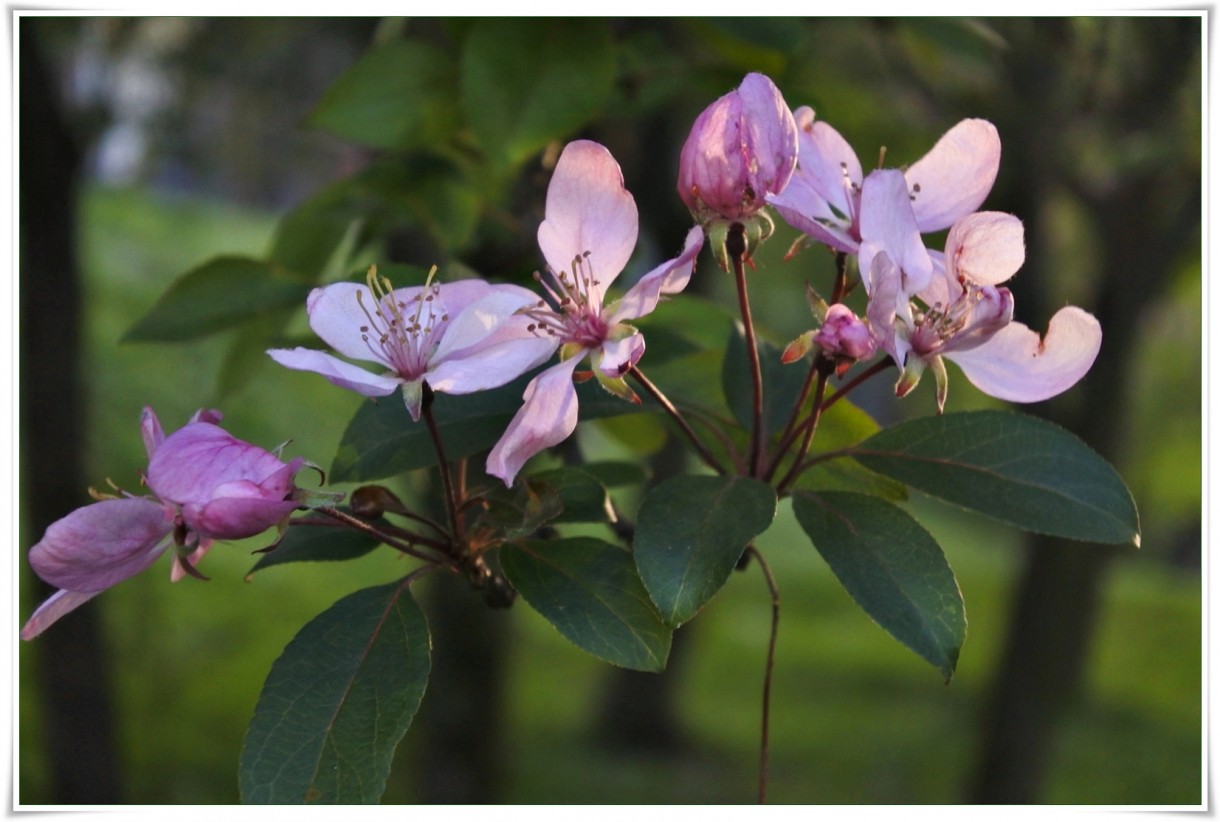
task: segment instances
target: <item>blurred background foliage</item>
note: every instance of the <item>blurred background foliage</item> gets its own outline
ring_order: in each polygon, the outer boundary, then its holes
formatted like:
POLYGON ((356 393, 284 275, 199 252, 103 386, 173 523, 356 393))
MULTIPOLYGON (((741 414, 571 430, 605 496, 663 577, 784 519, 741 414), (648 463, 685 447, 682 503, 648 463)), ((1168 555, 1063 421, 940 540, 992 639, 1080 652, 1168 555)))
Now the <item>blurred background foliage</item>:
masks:
MULTIPOLYGON (((1107 336, 1096 368, 1076 391, 1031 410, 1069 426, 1119 467, 1141 508, 1141 550, 1045 543, 917 497, 910 508, 939 538, 964 590, 971 632, 950 687, 855 608, 795 526, 789 507, 761 541, 784 593, 772 733, 771 801, 819 803, 1004 802, 1198 804, 1203 790, 1201 579, 1201 30, 1199 17, 1012 19, 254 19, 21 17, 22 546, 32 545, 50 521, 87 502, 87 485, 134 484, 144 461, 136 421, 147 403, 173 428, 202 405, 221 405, 230 431, 265 447, 292 438, 291 451, 326 465, 361 398, 266 361, 265 347, 310 339, 300 307, 269 308, 228 329, 169 328, 119 345, 173 282, 222 254, 312 283, 344 277, 376 260, 524 282, 541 263, 534 238, 550 168, 565 141, 586 136, 610 147, 641 210, 641 242, 627 278, 677 250, 690 220, 674 191, 679 148, 696 114, 754 70, 771 75, 792 107, 808 103, 855 146, 866 168, 884 145, 887 166, 913 162, 956 120, 974 115, 997 123, 1005 151, 989 207, 1024 219, 1030 258, 1013 283, 1019 319, 1037 328, 1069 301, 1099 314, 1107 336)), ((679 632, 671 670, 657 678, 616 673, 569 645, 527 608, 488 613, 468 590, 428 591, 437 669, 419 717, 400 748, 386 801, 531 802, 745 802, 754 796, 759 704, 770 601, 750 573, 726 587, 696 623, 679 632)), ((155 569, 111 591, 19 652, 20 802, 234 803, 243 732, 271 661, 306 621, 352 589, 401 576, 403 565, 387 551, 341 566, 274 568, 244 582, 260 541, 218 547, 206 560, 211 583, 170 585, 155 569)), ((810 326, 802 283, 829 284, 833 257, 814 249, 783 262, 795 234, 783 226, 758 255, 752 293, 764 335, 780 345, 810 326)), ((634 417, 581 432, 587 453, 653 452, 657 472, 669 458, 659 428, 634 417)), ((935 411, 930 385, 899 405, 882 378, 857 400, 882 423, 935 411)), ((691 288, 729 301, 731 283, 705 256, 691 288)), ((955 371, 948 405, 955 410, 993 406, 955 371)), ((19 558, 22 620, 44 594, 19 558)))

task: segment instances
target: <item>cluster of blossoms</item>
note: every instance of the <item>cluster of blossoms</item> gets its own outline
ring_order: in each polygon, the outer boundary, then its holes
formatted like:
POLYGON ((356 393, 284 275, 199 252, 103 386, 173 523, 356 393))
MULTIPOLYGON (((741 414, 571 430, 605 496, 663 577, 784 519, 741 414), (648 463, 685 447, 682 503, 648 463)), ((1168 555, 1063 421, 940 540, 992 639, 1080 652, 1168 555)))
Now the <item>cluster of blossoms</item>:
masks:
MULTIPOLYGON (((841 375, 855 364, 883 354, 900 367, 897 395, 909 393, 929 367, 936 377, 938 405, 943 409, 948 384, 943 358, 952 359, 980 390, 1004 400, 1035 403, 1066 390, 1089 370, 1100 348, 1101 329, 1092 315, 1069 305, 1052 317, 1045 338, 1013 319, 1013 295, 1003 285, 1025 262, 1022 223, 1013 215, 978 210, 990 191, 999 168, 1000 140, 991 123, 969 118, 950 129, 924 157, 905 170, 880 168, 865 174, 856 154, 842 136, 805 106, 792 112, 771 79, 754 73, 699 115, 681 152, 678 193, 695 218, 678 255, 651 270, 616 300, 607 292, 632 257, 638 234, 638 212, 618 165, 605 146, 582 140, 567 144, 554 168, 537 237, 547 271, 535 276, 543 292, 471 279, 396 289, 372 268, 364 284, 342 282, 315 289, 306 300, 309 323, 316 334, 341 356, 381 366, 378 374, 328 353, 304 348, 270 350, 267 354, 286 367, 318 373, 332 383, 370 397, 386 397, 399 389, 413 421, 427 413, 431 392, 463 394, 499 387, 559 356, 527 384, 520 409, 488 456, 487 471, 511 486, 528 459, 572 435, 579 417, 575 382, 593 378, 618 397, 639 402, 624 378, 633 374, 648 388, 637 366, 646 349, 643 335, 631 324, 686 287, 706 238, 722 268, 742 265, 774 229, 767 205, 805 236, 801 244, 820 243, 856 263, 868 303, 861 317, 842 301, 849 289, 836 287, 832 305, 816 302, 821 324, 787 349, 786 363, 814 350, 841 375), (922 235, 949 229, 943 250, 927 249, 922 235)), ((233 438, 216 425, 220 414, 202 410, 185 427, 166 438, 150 409, 141 423, 150 461, 144 481, 153 496, 119 493, 78 510, 52 525, 29 556, 40 577, 61 589, 37 610, 21 633, 28 639, 97 593, 146 568, 165 550, 175 549, 174 580, 190 573, 214 540, 250 537, 282 522, 311 497, 292 484, 303 459, 289 461, 233 438)))
POLYGON ((285 521, 292 512, 320 496, 294 486, 296 472, 309 463, 299 457, 285 463, 277 455, 237 439, 219 427, 220 411, 200 409, 185 426, 166 437, 152 408, 144 408, 140 429, 150 462, 142 479, 152 495, 138 496, 120 491, 117 495, 93 494, 98 500, 53 523, 29 553, 30 564, 43 580, 60 589, 39 607, 21 630, 21 638, 30 640, 66 614, 102 592, 148 567, 171 547, 175 556, 170 579, 177 581, 186 575, 199 576, 196 566, 216 540, 233 540, 254 536, 285 521))

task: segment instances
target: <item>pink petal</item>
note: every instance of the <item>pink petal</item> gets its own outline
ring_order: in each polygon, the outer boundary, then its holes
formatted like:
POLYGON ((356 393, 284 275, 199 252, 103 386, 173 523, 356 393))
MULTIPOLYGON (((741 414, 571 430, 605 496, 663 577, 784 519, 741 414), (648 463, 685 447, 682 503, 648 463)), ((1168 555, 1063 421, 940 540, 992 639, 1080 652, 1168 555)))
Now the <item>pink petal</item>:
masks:
POLYGON ((298 347, 294 349, 268 349, 267 354, 278 363, 291 369, 318 373, 333 384, 356 392, 364 396, 377 397, 390 395, 403 381, 397 376, 375 374, 324 352, 298 347))
POLYGON ((49 526, 42 539, 30 550, 29 561, 36 573, 49 584, 68 590, 84 593, 101 591, 140 572, 154 562, 167 546, 173 522, 161 505, 147 498, 123 498, 97 502, 78 509, 49 526))
POLYGON ((768 196, 767 202, 774 207, 783 219, 796 229, 809 237, 838 251, 853 254, 859 251, 859 242, 851 236, 849 221, 835 213, 823 197, 816 192, 808 178, 798 170, 782 193, 768 196))
POLYGON ((901 273, 885 252, 881 251, 873 259, 867 280, 870 296, 866 309, 866 313, 872 332, 881 348, 893 358, 900 368, 904 366, 910 347, 908 334, 912 326, 911 308, 908 296, 902 289, 901 273))
POLYGON ((372 321, 369 315, 375 315, 377 304, 367 285, 348 282, 340 282, 312 290, 307 300, 307 308, 310 326, 318 336, 337 352, 352 359, 377 362, 390 367, 389 363, 377 345, 371 345, 367 337, 376 335, 371 329, 372 321))
POLYGON ((859 252, 860 271, 871 271, 873 256, 884 250, 903 275, 902 290, 907 294, 914 294, 926 286, 932 275, 931 260, 923 244, 911 207, 910 197, 902 173, 896 170, 879 170, 869 174, 864 181, 861 199, 860 228, 862 240, 859 252))
POLYGON ((215 409, 203 409, 201 408, 194 413, 188 421, 188 423, 203 422, 219 425, 223 418, 223 413, 215 409))
POLYGON ((597 367, 602 373, 611 378, 620 378, 641 359, 645 350, 645 342, 644 337, 639 331, 621 339, 608 341, 602 344, 600 357, 597 363, 597 367))
POLYGON ((201 536, 213 539, 242 539, 259 534, 280 522, 299 506, 295 501, 262 497, 259 487, 251 482, 228 484, 217 489, 215 499, 203 505, 189 504, 182 506, 183 517, 190 529, 201 536))
POLYGON ((972 350, 946 352, 944 356, 957 363, 970 381, 983 392, 1003 400, 1026 403, 1048 399, 1068 389, 1086 374, 1099 352, 1102 337, 1100 325, 1092 315, 1074 306, 1069 306, 1059 310, 1051 319, 1044 339, 1023 324, 1014 322, 999 331, 986 343, 972 350))
POLYGON ((697 226, 689 231, 681 254, 657 267, 640 279, 615 306, 607 322, 611 326, 621 321, 639 318, 653 312, 662 295, 679 293, 686 287, 693 272, 696 259, 703 246, 703 230, 697 226))
MULTIPOLYGON (((481 296, 458 309, 450 307, 449 294, 445 293, 445 306, 450 318, 441 340, 430 358, 430 364, 434 366, 454 357, 461 357, 486 345, 505 341, 508 337, 532 335, 526 329, 531 320, 516 312, 539 302, 539 298, 534 292, 516 285, 502 284, 488 287, 481 296), (493 335, 507 323, 506 336, 493 340, 493 335)), ((446 288, 460 283, 451 283, 446 288)), ((430 378, 429 384, 436 386, 430 378)))
POLYGON ((914 197, 913 206, 920 232, 926 233, 944 229, 979 207, 990 191, 997 175, 1000 158, 1000 141, 997 130, 990 122, 979 119, 968 119, 960 122, 943 135, 933 148, 906 171, 905 176, 914 197))
POLYGON ((578 419, 578 402, 572 377, 581 357, 572 357, 551 367, 531 381, 523 395, 524 403, 512 420, 502 437, 492 450, 487 461, 487 472, 502 479, 508 486, 512 485, 516 475, 529 459, 543 450, 564 441, 575 429, 578 419))
POLYGON ((746 167, 751 187, 761 200, 768 193, 783 191, 796 167, 798 152, 798 131, 795 120, 780 91, 768 76, 758 73, 749 73, 737 89, 741 100, 741 113, 742 139, 752 160, 746 167))
POLYGON ((285 483, 285 471, 292 475, 303 462, 298 458, 287 465, 273 454, 236 438, 217 426, 206 423, 193 423, 168 436, 150 463, 147 478, 148 486, 163 501, 184 505, 188 503, 205 504, 215 498, 216 489, 226 484, 245 480, 265 486, 267 495, 283 499, 283 488, 291 486, 291 482, 285 483))
POLYGON ((947 237, 945 251, 945 261, 948 276, 952 279, 964 277, 980 285, 996 285, 1009 279, 1019 270, 1025 259, 1024 233, 1021 221, 1013 215, 997 212, 976 212, 965 217, 954 224, 947 237))
POLYGON ((97 595, 101 591, 85 592, 77 592, 65 590, 60 590, 53 594, 39 606, 21 630, 20 635, 21 640, 31 640, 40 634, 65 615, 74 610, 97 595))
POLYGON ((574 259, 590 251, 589 263, 603 293, 624 268, 634 249, 638 232, 638 212, 633 198, 625 189, 621 170, 609 151, 598 143, 583 140, 569 143, 560 156, 548 188, 545 220, 538 228, 538 242, 551 271, 572 273, 574 259))
POLYGON ((151 407, 147 406, 142 411, 140 424, 142 438, 147 454, 150 459, 165 437, 162 427, 157 416, 151 407))
POLYGON ((833 127, 822 121, 813 122, 813 111, 807 107, 803 107, 796 112, 797 124, 801 128, 799 160, 800 172, 816 192, 850 222, 854 209, 852 187, 859 188, 863 181, 862 167, 852 147, 833 127))
POLYGON ((465 394, 500 387, 551 358, 559 344, 555 338, 529 333, 518 338, 500 336, 500 342, 479 347, 471 353, 440 363, 427 375, 427 382, 438 393, 465 394))
MULTIPOLYGON (((197 547, 187 556, 185 561, 193 568, 197 568, 200 562, 213 545, 214 541, 209 538, 201 538, 198 542, 197 547)), ((171 564, 171 572, 170 576, 171 582, 175 583, 180 581, 187 576, 187 572, 183 568, 181 561, 176 558, 171 564)))

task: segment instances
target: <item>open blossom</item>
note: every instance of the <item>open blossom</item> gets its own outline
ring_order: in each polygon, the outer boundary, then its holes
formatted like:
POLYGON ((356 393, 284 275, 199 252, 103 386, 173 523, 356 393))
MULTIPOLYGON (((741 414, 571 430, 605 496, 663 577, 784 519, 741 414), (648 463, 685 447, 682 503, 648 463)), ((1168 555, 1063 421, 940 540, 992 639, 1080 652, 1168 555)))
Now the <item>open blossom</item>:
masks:
MULTIPOLYGON (((799 107, 794 114, 799 131, 798 167, 785 189, 766 198, 789 224, 812 239, 839 251, 855 255, 860 249, 864 190, 870 183, 853 148, 832 126, 815 119, 812 108, 799 107)), ((996 179, 1000 156, 1000 141, 994 125, 984 120, 967 118, 946 132, 926 155, 902 173, 919 233, 941 231, 977 209, 986 197, 996 179)))
POLYGON ((306 303, 310 326, 319 337, 344 357, 379 364, 387 370, 376 374, 330 354, 304 348, 268 350, 273 360, 292 369, 316 372, 334 384, 369 397, 388 396, 401 386, 405 404, 414 421, 420 418, 424 382, 437 392, 464 394, 501 386, 548 358, 554 348, 527 331, 528 320, 516 313, 536 300, 534 293, 515 285, 493 285, 481 280, 464 280, 443 284, 428 283, 421 287, 393 289, 387 278, 377 276, 375 266, 369 273, 365 285, 343 282, 312 290, 306 303))
POLYGON ((1064 392, 1082 378, 1092 365, 1100 349, 1101 329, 1095 317, 1074 306, 1063 307, 1052 317, 1045 338, 1013 319, 1012 292, 998 284, 1007 281, 1024 262, 1024 235, 1020 221, 1012 215, 980 211, 956 222, 948 234, 944 255, 936 255, 934 275, 918 294, 922 306, 913 305, 899 269, 883 250, 872 259, 870 274, 872 289, 867 315, 881 346, 904 369, 896 390, 901 396, 913 389, 925 367, 932 367, 938 383, 937 404, 943 410, 948 381, 941 357, 954 361, 974 385, 991 396, 1014 402, 1037 402, 1064 392))
POLYGON ((144 408, 140 427, 150 463, 146 480, 155 497, 121 494, 84 506, 52 524, 29 554, 30 565, 42 579, 60 589, 40 606, 20 632, 23 639, 32 639, 61 617, 108 588, 144 570, 172 546, 176 555, 170 578, 176 581, 193 570, 215 539, 237 539, 255 535, 282 521, 300 504, 293 479, 305 460, 298 458, 286 463, 267 451, 234 438, 215 424, 222 417, 218 411, 201 410, 181 429, 166 437, 152 408, 144 408))
POLYGON ((575 429, 578 416, 577 397, 573 383, 576 367, 588 356, 594 374, 605 387, 622 397, 635 397, 622 378, 639 360, 645 349, 643 334, 626 322, 650 314, 664 295, 680 292, 687 285, 704 238, 700 227, 689 231, 682 253, 643 276, 619 301, 604 303, 606 290, 619 275, 634 251, 638 230, 638 212, 633 198, 625 189, 620 167, 606 148, 589 140, 569 143, 561 154, 548 189, 545 220, 538 229, 538 243, 548 264, 548 275, 539 277, 551 301, 535 300, 520 313, 528 319, 531 332, 559 349, 561 361, 535 377, 526 388, 523 405, 488 458, 487 471, 510 485, 526 461, 537 453, 566 439, 575 429))

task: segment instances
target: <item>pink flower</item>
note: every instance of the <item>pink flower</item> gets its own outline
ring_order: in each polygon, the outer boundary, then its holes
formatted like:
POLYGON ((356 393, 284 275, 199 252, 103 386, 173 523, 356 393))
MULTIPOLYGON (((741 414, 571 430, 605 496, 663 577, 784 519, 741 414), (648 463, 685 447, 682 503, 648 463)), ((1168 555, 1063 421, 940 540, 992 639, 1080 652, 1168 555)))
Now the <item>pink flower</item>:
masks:
POLYGON ((548 265, 548 280, 539 277, 552 302, 538 300, 521 314, 529 318, 531 332, 559 349, 561 361, 535 377, 524 392, 524 404, 490 454, 487 471, 510 485, 525 462, 537 453, 566 439, 574 431, 579 413, 573 378, 577 365, 588 355, 595 375, 606 389, 626 398, 635 397, 622 378, 638 361, 645 351, 643 335, 626 321, 650 314, 664 295, 680 292, 687 285, 704 238, 697 226, 687 234, 683 253, 643 276, 621 299, 604 305, 605 292, 627 264, 636 244, 639 218, 633 197, 625 189, 620 168, 607 149, 591 141, 576 141, 564 147, 548 189, 545 220, 538 229, 538 242, 548 265))
POLYGON ((812 341, 820 346, 828 356, 854 361, 868 359, 876 352, 877 344, 867 324, 860 319, 844 304, 837 303, 829 307, 826 318, 821 327, 813 336, 812 341))
POLYGON ((947 391, 947 378, 941 356, 955 362, 971 382, 983 392, 1000 399, 1025 403, 1045 400, 1070 388, 1090 369, 1100 349, 1101 329, 1095 317, 1072 305, 1061 309, 1052 317, 1045 338, 1013 319, 1013 297, 1007 288, 996 287, 1014 275, 1024 261, 1024 235, 1020 221, 1011 215, 994 212, 976 212, 956 222, 949 233, 944 254, 934 257, 934 274, 918 294, 920 305, 912 305, 901 271, 883 250, 871 261, 870 278, 872 288, 867 315, 883 349, 904 369, 896 390, 901 397, 914 388, 925 367, 931 366, 938 382, 937 402, 942 411, 947 391))
POLYGON ((306 304, 313 331, 339 353, 351 359, 374 362, 389 370, 375 374, 324 352, 301 348, 268 350, 268 354, 281 366, 318 373, 334 384, 369 397, 387 396, 402 386, 404 402, 414 421, 420 417, 424 381, 435 391, 462 394, 499 387, 547 359, 555 349, 526 330, 529 321, 516 313, 537 299, 531 291, 514 285, 493 285, 481 280, 464 280, 438 285, 415 287, 393 290, 388 280, 377 276, 375 266, 368 274, 367 285, 343 282, 312 290, 306 304))
MULTIPOLYGON (((801 106, 794 114, 799 131, 798 167, 787 187, 767 199, 788 223, 809 237, 838 251, 853 254, 859 251, 862 239, 862 197, 867 181, 858 157, 845 139, 825 121, 815 121, 813 109, 801 106)), ((990 191, 999 169, 1000 141, 994 125, 984 120, 967 118, 946 132, 926 155, 902 173, 918 233, 940 231, 977 209, 990 191)), ((861 264, 862 273, 870 269, 861 264)))
POLYGON ((215 539, 238 539, 255 535, 285 519, 299 504, 293 478, 305 460, 298 458, 286 464, 268 452, 232 437, 214 424, 222 417, 217 411, 199 411, 186 426, 166 438, 152 408, 144 408, 140 429, 150 460, 147 483, 157 497, 122 496, 106 498, 78 509, 52 524, 29 553, 30 564, 43 580, 62 589, 43 602, 23 628, 20 637, 30 640, 66 614, 104 590, 144 570, 172 546, 177 557, 170 575, 174 582, 191 572, 215 539))
POLYGON ((766 75, 751 73, 745 77, 738 89, 725 95, 704 110, 696 120, 681 152, 678 185, 678 194, 701 226, 715 220, 742 221, 754 216, 763 206, 768 196, 782 191, 793 173, 797 154, 797 130, 793 116, 778 89, 766 75))

